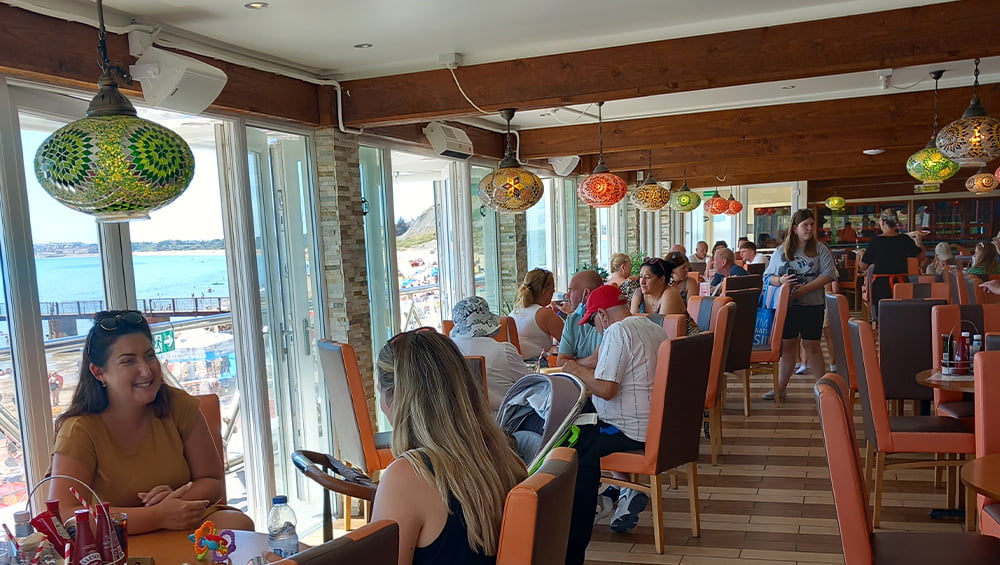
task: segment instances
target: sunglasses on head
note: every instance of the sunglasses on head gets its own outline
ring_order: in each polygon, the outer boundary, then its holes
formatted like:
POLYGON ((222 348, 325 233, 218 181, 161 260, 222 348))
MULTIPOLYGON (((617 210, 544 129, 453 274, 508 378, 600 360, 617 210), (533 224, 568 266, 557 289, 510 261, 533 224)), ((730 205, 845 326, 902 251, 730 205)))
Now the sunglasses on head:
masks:
POLYGON ((95 326, 105 331, 112 332, 117 330, 123 324, 138 326, 145 325, 146 321, 142 314, 137 311, 128 311, 116 315, 108 316, 95 320, 95 326))

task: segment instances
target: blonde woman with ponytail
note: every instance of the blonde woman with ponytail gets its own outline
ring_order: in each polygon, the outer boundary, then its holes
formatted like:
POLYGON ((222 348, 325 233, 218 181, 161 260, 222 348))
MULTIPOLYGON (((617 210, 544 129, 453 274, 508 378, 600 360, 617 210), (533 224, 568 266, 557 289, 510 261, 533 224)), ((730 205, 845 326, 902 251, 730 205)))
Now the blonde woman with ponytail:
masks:
POLYGON ((523 359, 532 361, 537 360, 542 353, 550 350, 553 344, 561 339, 564 322, 549 306, 555 290, 554 275, 548 270, 538 268, 528 272, 519 288, 516 307, 510 314, 516 325, 523 359))
POLYGON ((372 520, 389 519, 400 524, 399 565, 413 565, 447 563, 478 564, 495 564, 505 498, 509 490, 526 477, 525 467, 493 420, 476 380, 458 349, 450 339, 428 328, 398 334, 380 352, 377 365, 381 407, 393 425, 392 452, 398 458, 383 473, 373 506, 372 520))

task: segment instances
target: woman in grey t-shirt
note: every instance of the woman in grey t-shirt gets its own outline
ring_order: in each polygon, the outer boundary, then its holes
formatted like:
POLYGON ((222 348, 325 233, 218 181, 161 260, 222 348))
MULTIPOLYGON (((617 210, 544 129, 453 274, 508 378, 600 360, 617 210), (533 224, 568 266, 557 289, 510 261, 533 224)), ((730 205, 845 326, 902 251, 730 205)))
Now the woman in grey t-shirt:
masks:
POLYGON ((798 356, 800 337, 806 357, 805 362, 814 376, 826 366, 822 351, 821 344, 825 304, 824 291, 825 285, 836 280, 836 269, 832 254, 827 246, 815 240, 815 219, 812 210, 800 209, 792 216, 791 225, 788 235, 782 246, 774 253, 763 277, 765 283, 773 286, 792 285, 791 298, 787 312, 782 337, 782 352, 779 365, 779 391, 770 391, 764 395, 764 399, 773 399, 776 394, 784 395, 798 356))

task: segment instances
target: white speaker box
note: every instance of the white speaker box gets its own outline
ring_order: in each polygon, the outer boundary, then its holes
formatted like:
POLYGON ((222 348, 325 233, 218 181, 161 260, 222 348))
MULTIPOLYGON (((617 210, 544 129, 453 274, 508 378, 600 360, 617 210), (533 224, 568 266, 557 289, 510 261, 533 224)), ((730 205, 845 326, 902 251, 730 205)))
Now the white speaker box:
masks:
POLYGON ((134 66, 136 78, 141 82, 144 99, 153 106, 193 114, 198 114, 205 110, 217 97, 227 82, 227 75, 221 70, 201 61, 149 46, 134 66))
POLYGON ((567 176, 576 168, 580 161, 580 156, 566 156, 564 157, 550 157, 548 160, 554 171, 558 176, 567 176))
POLYGON ((437 153, 444 156, 462 159, 467 159, 473 155, 473 147, 471 141, 465 131, 459 128, 446 125, 440 122, 431 122, 422 130, 430 143, 433 150, 437 153))

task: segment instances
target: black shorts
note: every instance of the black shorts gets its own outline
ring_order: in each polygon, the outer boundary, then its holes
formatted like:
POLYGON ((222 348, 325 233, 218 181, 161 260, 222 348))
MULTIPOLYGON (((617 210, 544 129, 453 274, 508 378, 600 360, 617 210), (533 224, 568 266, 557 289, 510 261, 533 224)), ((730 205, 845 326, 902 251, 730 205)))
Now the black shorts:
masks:
POLYGON ((597 445, 600 457, 617 452, 626 452, 644 449, 644 442, 640 442, 629 437, 612 425, 599 420, 598 425, 597 445))
POLYGON ((792 339, 800 337, 806 340, 821 340, 822 334, 825 309, 824 303, 817 305, 789 305, 787 312, 782 337, 784 339, 792 339))

